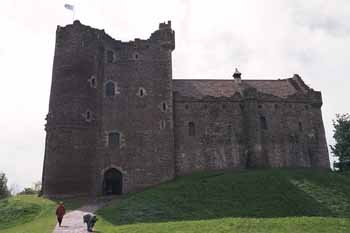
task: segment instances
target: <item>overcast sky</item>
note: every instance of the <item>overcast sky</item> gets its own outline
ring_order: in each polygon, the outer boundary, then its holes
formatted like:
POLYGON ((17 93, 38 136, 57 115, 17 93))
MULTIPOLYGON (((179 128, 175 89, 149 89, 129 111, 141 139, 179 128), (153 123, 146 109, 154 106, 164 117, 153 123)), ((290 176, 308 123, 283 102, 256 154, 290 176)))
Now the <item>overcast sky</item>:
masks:
POLYGON ((15 186, 19 189, 41 179, 44 151, 44 119, 48 109, 56 26, 63 26, 72 22, 72 13, 63 7, 65 3, 75 4, 76 8, 75 16, 84 24, 104 30, 114 38, 128 41, 137 38, 147 39, 153 31, 157 29, 160 22, 171 20, 173 28, 176 32, 176 48, 173 54, 173 78, 197 78, 230 79, 235 67, 239 67, 243 78, 266 79, 288 78, 297 72, 313 89, 322 91, 324 104, 322 108, 328 143, 333 143, 332 121, 337 113, 350 112, 349 96, 350 81, 348 77, 350 61, 350 0, 218 0, 214 1, 198 0, 165 0, 137 1, 133 0, 121 1, 83 0, 79 1, 43 0, 0 0, 0 80, 0 170, 7 174, 10 186, 15 186))

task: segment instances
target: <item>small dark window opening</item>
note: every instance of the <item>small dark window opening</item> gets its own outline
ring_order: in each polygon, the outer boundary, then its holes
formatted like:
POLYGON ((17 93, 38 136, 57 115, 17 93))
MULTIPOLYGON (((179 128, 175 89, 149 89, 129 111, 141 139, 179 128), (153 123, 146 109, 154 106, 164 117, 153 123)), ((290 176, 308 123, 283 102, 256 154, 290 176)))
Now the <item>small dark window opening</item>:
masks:
POLYGON ((225 103, 224 105, 223 103, 222 108, 225 109, 226 107, 225 103))
POLYGON ((186 103, 185 108, 187 111, 189 108, 189 107, 186 103))
POLYGON ((90 111, 87 111, 86 114, 86 119, 89 120, 91 119, 91 116, 90 111))
POLYGON ((206 103, 204 106, 204 109, 208 109, 206 108, 208 107, 206 103))
POLYGON ((262 105, 258 105, 258 108, 261 109, 262 107, 262 105))
POLYGON ((307 105, 305 105, 305 109, 308 110, 309 106, 307 105))
POLYGON ((95 78, 92 78, 91 80, 91 84, 94 88, 96 86, 96 82, 95 78))
POLYGON ((244 105, 242 104, 240 104, 240 108, 242 112, 244 109, 244 105))
POLYGON ((105 95, 108 96, 114 96, 115 94, 115 84, 112 82, 108 82, 105 86, 105 95))
POLYGON ((267 124, 266 118, 264 116, 260 116, 260 125, 261 129, 266 130, 268 129, 267 124))
POLYGON ((299 131, 303 131, 303 127, 301 122, 298 123, 299 129, 299 131))
POLYGON ((111 50, 107 51, 107 62, 109 63, 113 63, 114 58, 114 54, 113 51, 109 51, 111 50))
POLYGON ((195 126, 194 122, 189 122, 188 125, 189 132, 189 136, 195 136, 195 126))
POLYGON ((138 59, 138 54, 135 54, 135 59, 138 59))
POLYGON ((278 104, 276 104, 274 105, 275 109, 278 109, 278 104))
POLYGON ((165 111, 167 110, 167 106, 165 102, 163 102, 162 105, 162 110, 165 111))
POLYGON ((113 133, 109 133, 108 138, 108 145, 111 146, 115 146, 119 145, 120 141, 120 134, 117 132, 111 132, 113 133))
POLYGON ((139 92, 139 94, 141 97, 144 96, 144 92, 143 89, 140 89, 139 92))

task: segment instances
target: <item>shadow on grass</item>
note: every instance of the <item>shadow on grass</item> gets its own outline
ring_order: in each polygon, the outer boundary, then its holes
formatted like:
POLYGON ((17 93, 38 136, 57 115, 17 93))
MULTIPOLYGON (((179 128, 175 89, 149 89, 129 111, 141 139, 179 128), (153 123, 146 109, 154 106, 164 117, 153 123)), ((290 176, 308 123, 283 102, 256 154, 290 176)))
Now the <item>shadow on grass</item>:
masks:
POLYGON ((350 217, 350 193, 348 181, 350 176, 346 179, 339 177, 328 171, 320 170, 292 170, 272 169, 270 170, 228 171, 222 172, 200 173, 187 177, 181 177, 172 182, 139 193, 127 195, 121 199, 114 202, 108 207, 97 212, 99 216, 113 225, 140 223, 217 219, 226 217, 255 218, 265 218, 311 216, 334 217, 350 217))

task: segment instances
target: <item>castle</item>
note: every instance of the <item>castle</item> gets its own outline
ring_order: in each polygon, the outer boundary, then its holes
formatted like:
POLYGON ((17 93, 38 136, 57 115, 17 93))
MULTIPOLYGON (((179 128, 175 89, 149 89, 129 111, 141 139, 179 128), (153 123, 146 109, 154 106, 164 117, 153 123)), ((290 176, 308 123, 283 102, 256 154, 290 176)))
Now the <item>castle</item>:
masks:
POLYGON ((220 80, 172 79, 172 52, 175 47, 175 33, 171 27, 171 22, 161 23, 158 28, 147 40, 137 39, 128 43, 113 39, 103 31, 83 25, 77 20, 73 24, 57 28, 49 109, 46 120, 46 142, 43 175, 43 195, 48 196, 62 196, 120 194, 139 190, 172 179, 177 176, 203 170, 213 170, 237 168, 288 167, 308 167, 329 168, 329 161, 321 110, 322 102, 321 93, 308 87, 298 75, 286 79, 270 80, 260 80, 242 79, 240 72, 236 70, 232 79, 220 80))

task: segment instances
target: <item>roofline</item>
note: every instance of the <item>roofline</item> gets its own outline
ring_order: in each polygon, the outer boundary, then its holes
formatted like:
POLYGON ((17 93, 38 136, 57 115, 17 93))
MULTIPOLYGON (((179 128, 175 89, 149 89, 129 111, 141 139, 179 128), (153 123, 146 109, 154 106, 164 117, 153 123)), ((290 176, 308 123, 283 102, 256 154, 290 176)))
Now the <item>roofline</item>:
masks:
MULTIPOLYGON (((181 79, 174 78, 171 80, 178 81, 234 81, 234 79, 185 79, 181 78, 181 79)), ((281 79, 243 79, 240 81, 284 81, 289 79, 291 78, 285 78, 281 79)))

